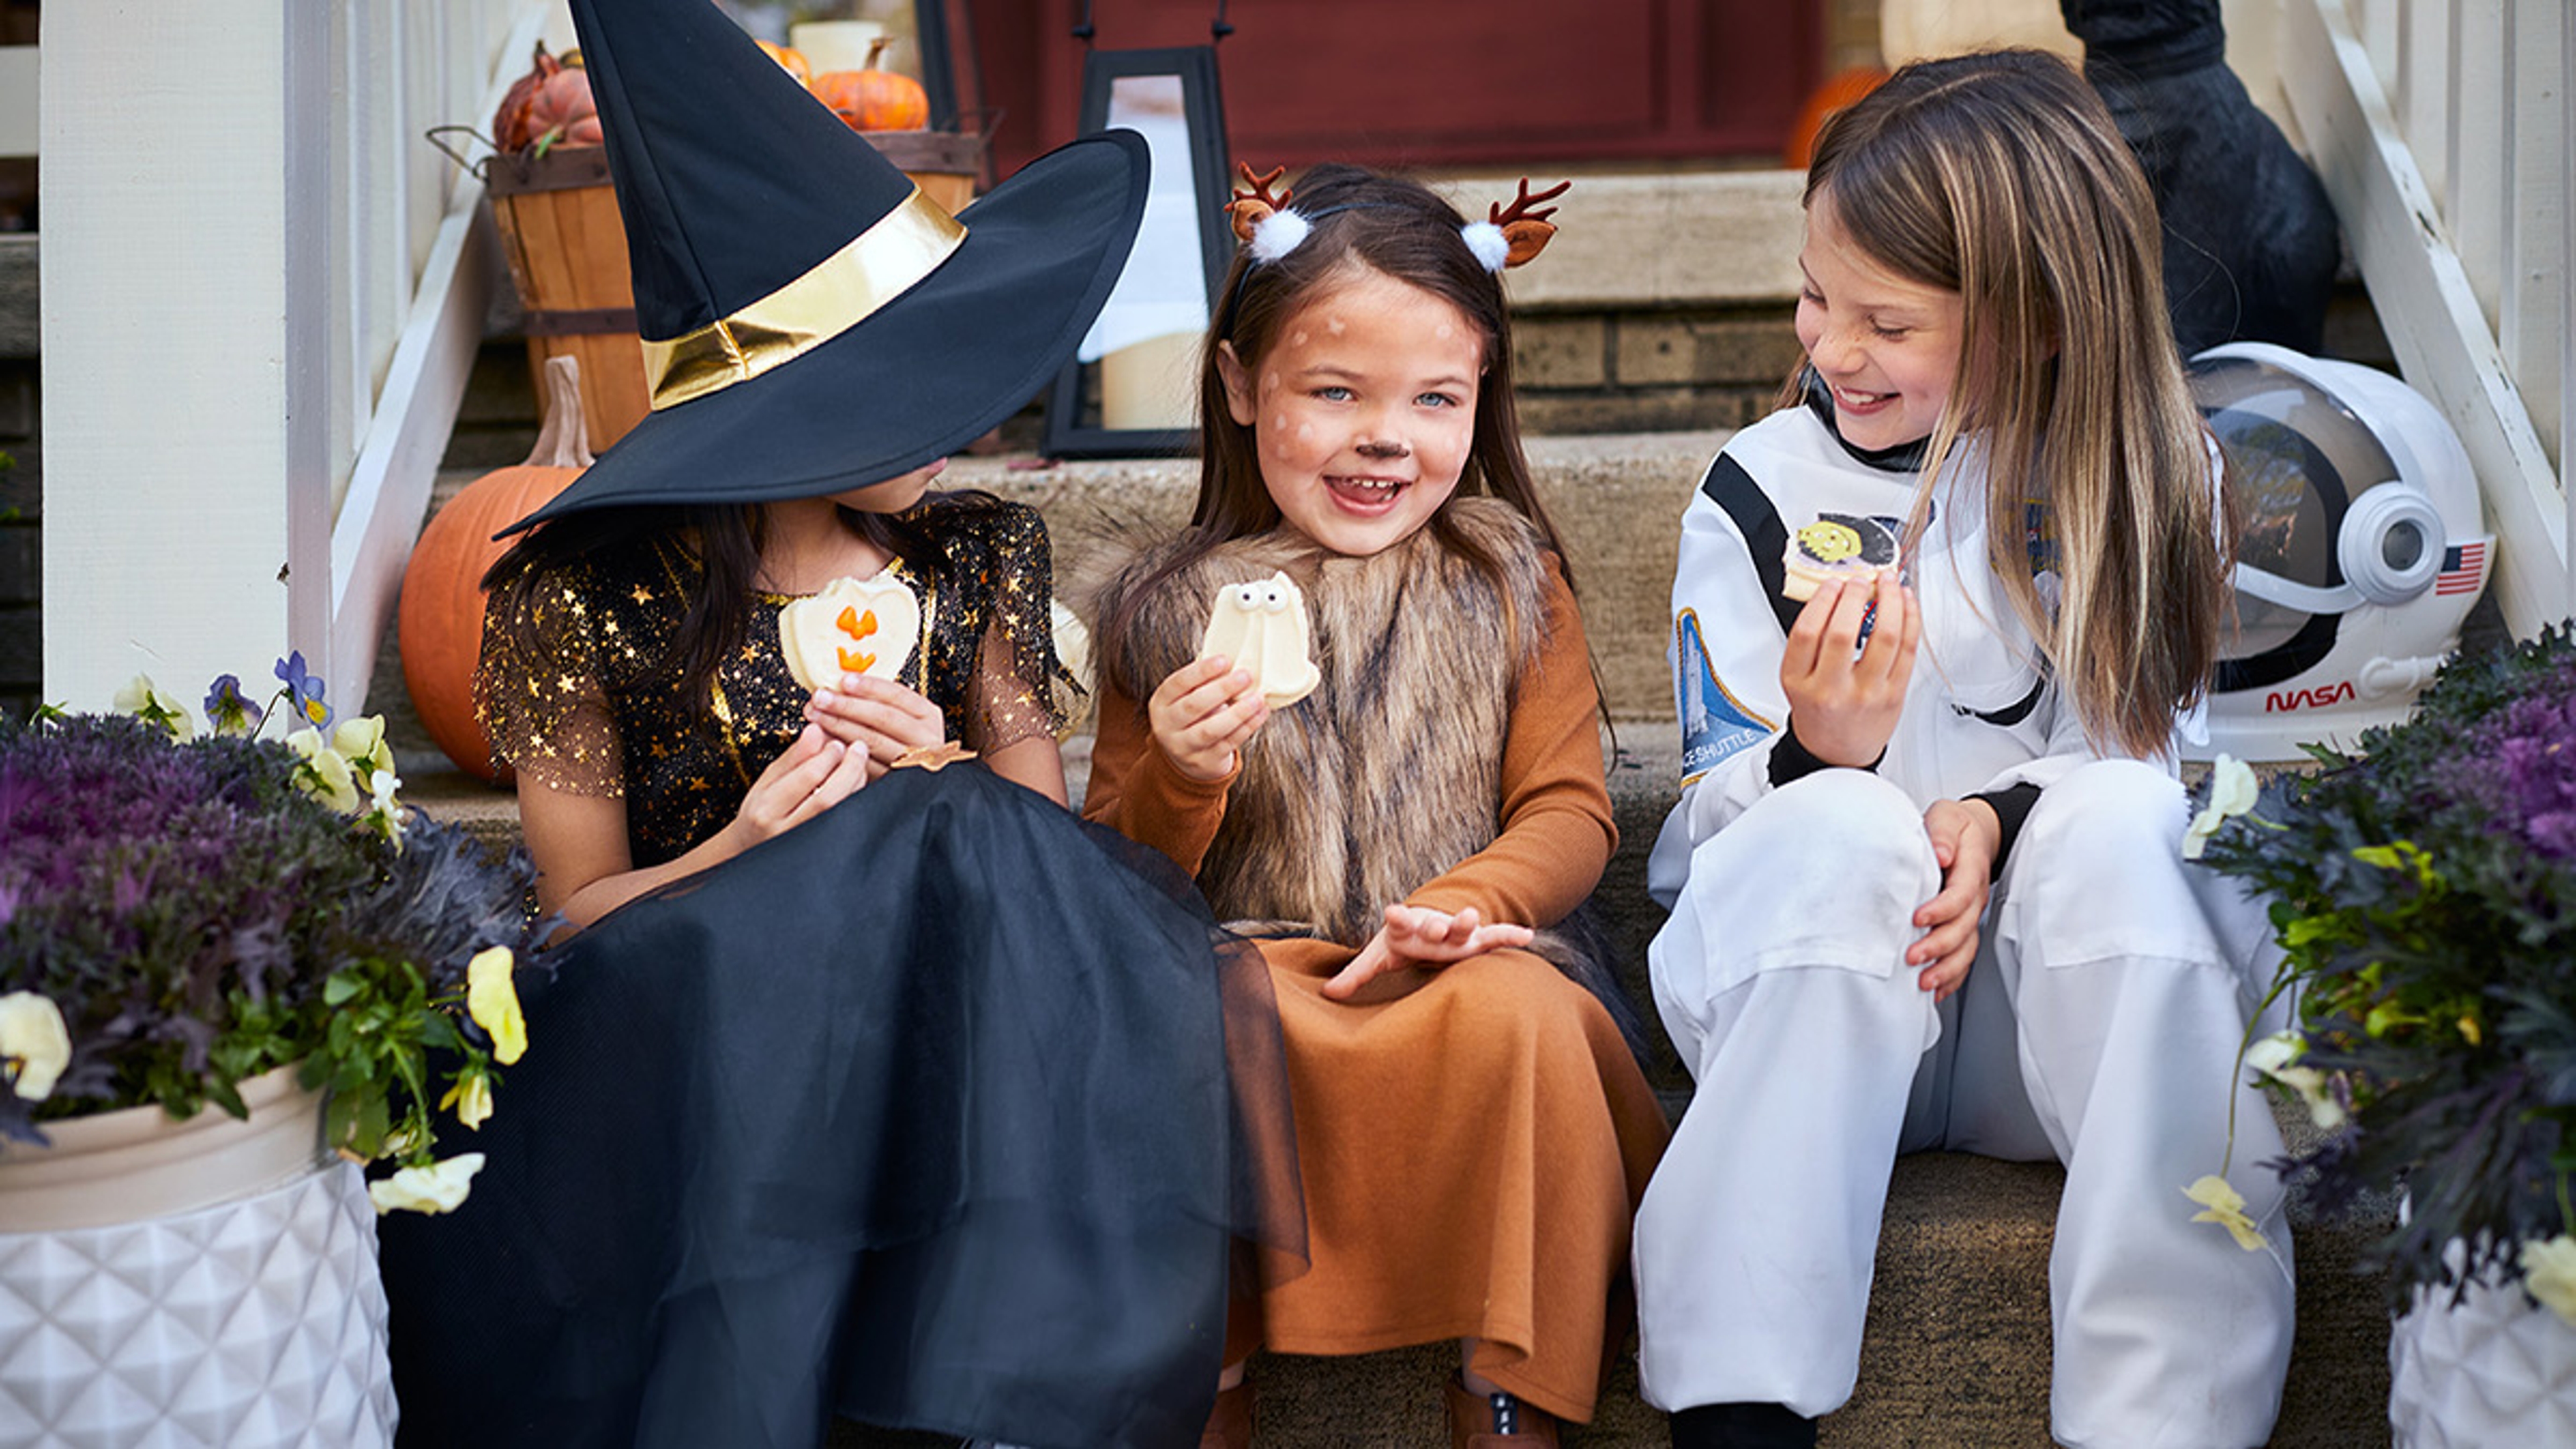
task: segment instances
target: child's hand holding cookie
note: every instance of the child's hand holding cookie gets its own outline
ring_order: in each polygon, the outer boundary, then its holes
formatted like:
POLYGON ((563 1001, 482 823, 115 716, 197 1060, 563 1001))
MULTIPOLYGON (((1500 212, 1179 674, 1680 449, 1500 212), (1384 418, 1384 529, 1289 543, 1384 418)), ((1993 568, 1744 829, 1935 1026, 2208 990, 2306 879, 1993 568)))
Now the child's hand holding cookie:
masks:
POLYGON ((1184 777, 1203 783, 1224 779, 1235 770, 1237 751, 1252 738, 1271 713, 1254 674, 1223 655, 1206 655, 1174 671, 1156 690, 1147 705, 1149 724, 1158 747, 1184 777))

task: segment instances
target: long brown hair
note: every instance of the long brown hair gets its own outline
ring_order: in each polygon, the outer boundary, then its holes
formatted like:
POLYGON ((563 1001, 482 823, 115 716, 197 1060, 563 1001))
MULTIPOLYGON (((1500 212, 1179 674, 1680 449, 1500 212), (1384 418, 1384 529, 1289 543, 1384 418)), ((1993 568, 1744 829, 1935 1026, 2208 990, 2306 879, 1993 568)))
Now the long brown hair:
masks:
POLYGON ((2212 484, 2213 446, 2191 398, 2166 315, 2158 216, 2144 178, 2101 101, 2070 64, 2047 53, 2008 50, 1911 64, 1823 127, 1808 175, 1805 204, 1827 200, 1856 245, 1895 275, 1961 295, 1965 322, 1958 379, 1925 453, 1927 475, 1949 464, 1969 431, 1987 454, 1987 549, 2011 606, 2044 651, 2094 743, 2152 757, 2170 748, 2174 713, 2204 696, 2226 614, 2233 525, 2212 484), (2053 610, 2038 594, 2026 531, 2033 504, 2063 587, 2053 610))
MULTIPOLYGON (((1470 453, 1453 496, 1494 496, 1508 503, 1532 521, 1542 546, 1556 553, 1572 586, 1558 531, 1535 489, 1522 448, 1512 381, 1509 315, 1499 278, 1479 260, 1461 237, 1462 217, 1446 201, 1416 181, 1331 162, 1311 169, 1295 183, 1293 209, 1313 222, 1307 238, 1281 258, 1255 262, 1248 248, 1239 252, 1225 282, 1225 299, 1202 346, 1199 400, 1202 474, 1190 534, 1163 568, 1124 595, 1101 625, 1105 638, 1125 637, 1137 607, 1160 584, 1226 540, 1267 532, 1282 518, 1264 483, 1252 428, 1233 420, 1218 363, 1218 345, 1229 342, 1243 369, 1255 373, 1291 318, 1365 269, 1420 288, 1452 304, 1480 335, 1482 366, 1470 453)), ((1497 578, 1502 565, 1447 522, 1445 507, 1429 523, 1442 542, 1497 578)))

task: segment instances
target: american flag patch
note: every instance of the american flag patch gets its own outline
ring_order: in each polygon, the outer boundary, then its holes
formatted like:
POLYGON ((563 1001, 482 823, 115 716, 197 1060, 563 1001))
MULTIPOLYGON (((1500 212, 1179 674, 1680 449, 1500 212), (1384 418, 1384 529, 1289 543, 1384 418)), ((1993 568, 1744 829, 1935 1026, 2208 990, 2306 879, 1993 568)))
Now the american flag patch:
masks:
POLYGON ((2484 540, 2446 548, 2441 569, 2434 582, 2433 593, 2438 596, 2475 594, 2483 585, 2487 562, 2488 545, 2484 540))

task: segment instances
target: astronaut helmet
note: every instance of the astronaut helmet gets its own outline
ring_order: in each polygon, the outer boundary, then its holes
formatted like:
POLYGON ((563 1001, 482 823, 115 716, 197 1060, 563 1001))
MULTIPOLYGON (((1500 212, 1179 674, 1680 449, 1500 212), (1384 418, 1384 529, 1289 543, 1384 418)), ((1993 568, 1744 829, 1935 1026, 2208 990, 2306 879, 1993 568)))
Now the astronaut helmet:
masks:
POLYGON ((2185 757, 2204 760, 2222 752, 2250 761, 2298 760, 2308 742, 2351 748, 2365 729, 2403 721, 2416 694, 2457 646, 2461 624, 2486 585, 2493 560, 2493 536, 2484 530, 2476 479, 2462 444, 2432 403, 2391 375, 2353 363, 2314 358, 2272 344, 2239 342, 2199 352, 2189 363, 2191 391, 2227 459, 2244 512, 2234 571, 2235 615, 2209 699, 2207 741, 2186 741, 2185 757))

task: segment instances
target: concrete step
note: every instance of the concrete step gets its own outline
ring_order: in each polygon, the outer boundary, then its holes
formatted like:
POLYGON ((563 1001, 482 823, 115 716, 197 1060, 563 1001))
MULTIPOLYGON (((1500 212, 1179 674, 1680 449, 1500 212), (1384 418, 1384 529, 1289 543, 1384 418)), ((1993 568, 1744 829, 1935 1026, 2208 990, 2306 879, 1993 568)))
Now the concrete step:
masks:
MULTIPOLYGON (((1891 1187, 1857 1394, 1823 1429, 1827 1449, 2046 1446, 2049 1354, 2047 1259, 2061 1170, 1937 1152, 1901 1160, 1891 1187)), ((1722 433, 1533 439, 1532 460, 1581 584, 1588 630, 1619 725, 1610 783, 1622 841, 1596 896, 1633 999, 1645 1007, 1654 1048, 1649 1075, 1677 1113, 1690 1083, 1652 1016, 1644 950, 1663 915, 1644 894, 1645 855, 1676 788, 1679 754, 1664 666, 1667 600, 1679 514, 1722 433)), ((2355 1272, 2356 1255, 2385 1220, 2331 1226, 2297 1219, 2302 1290, 2298 1338, 2276 1445, 2284 1449, 2347 1449, 2386 1443, 2387 1327, 2375 1279, 2355 1272)), ((1454 1347, 1435 1345, 1342 1360, 1263 1354, 1253 1366, 1262 1399, 1260 1449, 1441 1443, 1440 1384, 1454 1363, 1454 1347)), ((1044 511, 1066 564, 1122 525, 1182 521, 1195 495, 1195 465, 1187 461, 1122 461, 1029 468, 970 458, 953 469, 953 481, 1029 502, 1044 511)), ((444 765, 410 713, 390 629, 370 706, 386 713, 410 799, 501 844, 517 839, 515 801, 444 765)), ((1598 1447, 1666 1444, 1663 1417, 1637 1398, 1633 1344, 1620 1357, 1594 1423, 1569 1441, 1598 1447)), ((831 1442, 846 1449, 917 1449, 943 1440, 842 1424, 831 1442)), ((1077 734, 1065 749, 1075 791, 1088 776, 1089 737, 1077 734)), ((445 479, 442 499, 472 473, 445 479)))
MULTIPOLYGON (((1891 1184, 1857 1394, 1823 1426, 1826 1449, 1932 1449, 1932 1445, 2018 1449, 2048 1445, 2048 1256, 2062 1171, 2053 1165, 2008 1163, 1948 1152, 1901 1159, 1891 1184)), ((2387 1327, 2374 1278, 2356 1272, 2356 1256, 2385 1221, 2331 1226, 2302 1220, 2297 1229, 2302 1304, 2286 1403, 2274 1443, 2280 1449, 2351 1449, 2387 1443, 2387 1327)), ((1346 1359, 1262 1355, 1253 1366, 1262 1401, 1259 1449, 1324 1449, 1329 1446, 1441 1443, 1440 1383, 1454 1363, 1454 1348, 1434 1345, 1346 1359)), ((1597 897, 1618 947, 1626 986, 1640 1004, 1652 1001, 1644 976, 1645 944, 1662 919, 1642 888, 1645 851, 1670 800, 1678 762, 1670 726, 1628 722, 1610 778, 1623 842, 1597 897)), ((1638 1399, 1632 1343, 1605 1387, 1597 1418, 1572 1443, 1629 1448, 1667 1443, 1662 1417, 1638 1399)), ((516 835, 511 799, 452 772, 411 774, 413 799, 499 839, 516 835)), ((922 1449, 938 1439, 842 1425, 831 1442, 842 1449, 922 1449)), ((1676 1111, 1689 1083, 1658 1027, 1649 1022, 1657 1053, 1651 1074, 1676 1111)), ((1077 786, 1087 773, 1089 739, 1077 736, 1066 752, 1077 786)))

